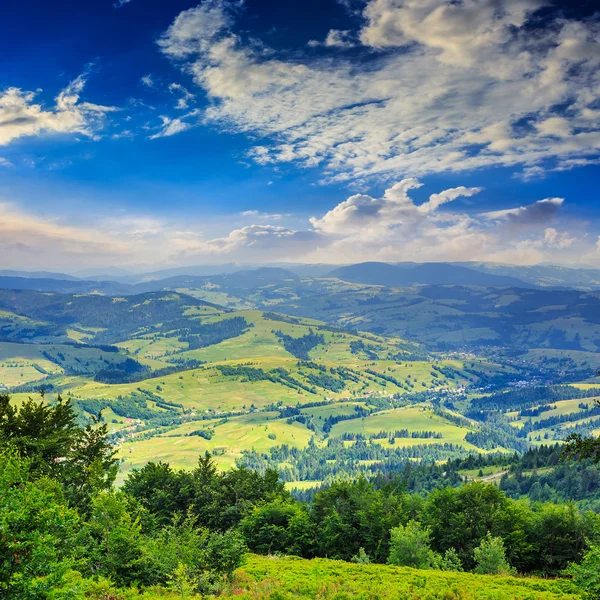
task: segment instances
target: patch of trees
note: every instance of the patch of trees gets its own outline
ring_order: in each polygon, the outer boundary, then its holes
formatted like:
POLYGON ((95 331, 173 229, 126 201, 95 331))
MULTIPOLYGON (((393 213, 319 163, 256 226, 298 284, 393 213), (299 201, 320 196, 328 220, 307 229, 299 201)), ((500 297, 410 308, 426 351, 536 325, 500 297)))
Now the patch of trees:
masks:
POLYGON ((293 324, 301 324, 300 320, 294 317, 278 313, 270 312, 263 312, 263 318, 273 321, 283 322, 293 324))
POLYGON ((600 415, 600 405, 588 409, 577 412, 557 415, 536 421, 526 421, 523 426, 518 432, 519 437, 525 437, 532 432, 557 426, 564 423, 568 423, 582 420, 600 415))
POLYGON ((211 466, 186 478, 186 491, 177 497, 172 481, 160 474, 151 481, 158 486, 153 490, 169 508, 162 514, 145 505, 144 486, 133 477, 130 486, 135 495, 115 490, 112 485, 116 474, 116 464, 105 426, 94 421, 85 427, 77 427, 75 414, 69 402, 59 399, 52 407, 43 402, 28 401, 19 410, 12 407, 8 396, 0 397, 0 510, 2 534, 0 544, 0 597, 45 600, 50 597, 71 599, 141 597, 134 588, 161 587, 160 597, 168 593, 214 595, 225 589, 234 570, 244 562, 247 549, 241 534, 227 524, 236 523, 259 503, 285 493, 276 478, 234 471, 228 478, 231 487, 227 490, 211 466), (215 512, 222 526, 209 529, 201 521, 200 514, 215 512), (203 494, 202 509, 193 514, 191 508, 203 494), (184 500, 182 512, 177 512, 176 500, 184 500), (210 507, 210 499, 218 502, 210 507))
POLYGON ((492 411, 508 411, 519 410, 544 404, 553 403, 563 400, 588 398, 600 396, 600 388, 593 388, 583 389, 569 385, 556 385, 552 386, 538 386, 518 389, 475 398, 471 402, 471 410, 492 411))
POLYGON ((527 449, 528 445, 526 440, 518 439, 515 430, 511 426, 501 427, 499 427, 497 423, 495 427, 484 425, 478 430, 466 432, 465 440, 477 447, 486 450, 494 450, 500 448, 508 448, 519 451, 523 451, 527 449))
POLYGON ((139 365, 143 368, 129 372, 120 368, 122 365, 115 365, 116 368, 112 367, 99 371, 95 376, 95 381, 111 384, 134 383, 150 379, 168 376, 174 374, 196 369, 206 362, 194 359, 183 360, 174 365, 153 370, 143 365, 139 365))
POLYGON ((290 553, 307 557, 325 557, 349 561, 362 554, 364 562, 388 563, 419 568, 433 568, 449 570, 469 570, 480 573, 508 574, 514 571, 557 575, 571 563, 579 561, 588 547, 586 536, 592 535, 599 516, 589 513, 581 513, 568 505, 559 506, 548 504, 531 507, 510 499, 493 485, 475 482, 457 489, 449 488, 435 491, 425 499, 419 495, 407 493, 392 482, 377 487, 360 477, 356 482, 337 481, 327 488, 317 492, 309 505, 278 498, 259 507, 240 522, 240 530, 252 551, 266 554, 275 552, 290 553))
POLYGON ((214 433, 214 429, 206 428, 204 429, 200 429, 192 431, 187 435, 190 436, 196 436, 201 437, 207 440, 211 440, 214 436, 215 432, 214 433))
POLYGON ((340 438, 346 441, 357 440, 369 440, 402 438, 421 439, 442 439, 443 435, 441 433, 432 431, 410 431, 406 429, 399 429, 401 430, 389 431, 382 431, 366 436, 364 434, 347 432, 342 434, 340 438))
POLYGON ((461 446, 449 443, 416 444, 408 447, 383 445, 358 439, 354 444, 347 445, 341 437, 329 438, 325 446, 318 446, 311 441, 304 450, 283 445, 272 447, 267 453, 245 452, 240 460, 240 464, 262 471, 268 468, 279 468, 280 475, 284 481, 328 481, 340 477, 356 477, 363 473, 373 475, 377 473, 386 474, 395 473, 404 468, 406 462, 410 460, 419 460, 436 461, 467 456, 471 453, 461 446))
POLYGON ((448 411, 438 408, 433 411, 435 415, 436 415, 455 425, 459 427, 468 428, 472 428, 473 424, 470 420, 460 415, 454 414, 448 411))
POLYGON ((191 325, 186 329, 184 334, 179 336, 179 341, 188 344, 188 350, 198 349, 217 344, 229 339, 240 336, 247 331, 252 325, 242 317, 237 317, 227 318, 216 322, 197 325, 191 325))
POLYGON ((337 423, 343 421, 352 420, 366 417, 370 415, 372 411, 363 407, 357 404, 354 408, 354 414, 331 415, 326 418, 322 428, 325 433, 330 432, 333 426, 337 423))
POLYGON ((309 352, 318 345, 326 343, 323 335, 316 333, 311 329, 309 329, 309 333, 303 336, 295 338, 282 332, 281 330, 273 331, 273 334, 283 343, 285 350, 297 358, 303 360, 309 360, 309 352))
POLYGON ((390 375, 384 373, 380 373, 369 368, 364 371, 378 378, 388 382, 392 383, 398 387, 403 388, 405 387, 405 383, 400 381, 394 377, 390 375))
MULTIPOLYGON (((550 405, 546 404, 535 408, 529 409, 524 409, 518 412, 518 417, 520 418, 533 417, 537 417, 546 412, 556 409, 556 405, 550 405)), ((587 404, 585 409, 589 408, 587 404)), ((579 406, 581 409, 581 402, 579 406)))
POLYGON ((159 407, 163 410, 157 410, 148 406, 148 398, 144 395, 135 393, 128 396, 123 396, 119 395, 117 399, 111 401, 100 399, 81 399, 73 401, 73 406, 92 415, 97 415, 101 412, 107 409, 111 409, 114 414, 123 418, 138 419, 145 421, 151 421, 155 424, 162 423, 166 425, 172 422, 172 416, 166 416, 170 413, 179 414, 179 407, 162 402, 160 398, 152 398, 158 408, 159 407))
POLYGON ((331 391, 336 393, 342 391, 346 386, 344 381, 328 374, 323 373, 316 375, 311 373, 307 377, 308 382, 312 384, 313 386, 317 386, 331 391))
POLYGON ((352 340, 349 345, 351 353, 357 355, 363 353, 366 355, 369 360, 374 360, 378 359, 377 347, 373 345, 365 344, 363 340, 352 340))
POLYGON ((119 363, 115 363, 109 367, 99 370, 93 379, 98 382, 111 384, 122 383, 128 383, 142 373, 146 374, 149 370, 146 366, 131 358, 128 358, 119 363))

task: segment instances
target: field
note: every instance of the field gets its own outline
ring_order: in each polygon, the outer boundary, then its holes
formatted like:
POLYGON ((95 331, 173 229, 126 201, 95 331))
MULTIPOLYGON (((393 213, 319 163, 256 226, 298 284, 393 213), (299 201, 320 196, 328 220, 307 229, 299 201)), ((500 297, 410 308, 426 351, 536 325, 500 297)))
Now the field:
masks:
MULTIPOLYGON (((430 431, 441 434, 442 438, 414 439, 396 438, 395 443, 403 445, 437 443, 451 443, 475 450, 473 446, 464 441, 464 436, 470 429, 458 426, 434 414, 429 406, 423 405, 414 405, 412 406, 379 412, 364 418, 340 422, 333 426, 331 433, 331 437, 339 437, 346 433, 358 433, 367 436, 384 431, 391 432, 405 429, 409 432, 430 431)), ((384 442, 388 444, 387 437, 384 442)))
POLYGON ((149 461, 163 461, 179 468, 192 468, 196 466, 199 456, 208 451, 215 455, 215 461, 220 468, 227 469, 235 466, 235 459, 241 457, 243 450, 267 451, 271 447, 282 444, 304 448, 313 434, 298 422, 288 425, 284 419, 278 419, 278 413, 260 412, 233 418, 189 422, 173 430, 150 439, 131 443, 124 442, 119 454, 124 460, 121 466, 122 477, 134 467, 141 467, 149 461), (214 437, 209 440, 190 433, 199 429, 213 429, 214 437))
POLYGON ((283 558, 251 556, 247 565, 238 570, 235 593, 225 597, 279 600, 298 599, 348 600, 352 599, 375 600, 409 599, 414 600, 574 600, 579 598, 569 581, 497 576, 486 576, 462 573, 417 570, 406 568, 377 565, 360 565, 324 559, 303 560, 291 557, 283 558))

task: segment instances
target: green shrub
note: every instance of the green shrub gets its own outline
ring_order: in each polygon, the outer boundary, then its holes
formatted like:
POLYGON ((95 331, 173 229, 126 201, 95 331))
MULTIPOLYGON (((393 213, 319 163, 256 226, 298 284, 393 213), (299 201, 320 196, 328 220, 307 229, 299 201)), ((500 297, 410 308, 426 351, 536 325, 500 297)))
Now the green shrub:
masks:
POLYGON ((480 545, 474 550, 475 572, 481 574, 509 574, 513 572, 506 558, 504 543, 502 539, 498 537, 494 537, 488 533, 487 537, 481 541, 480 545))
POLYGON ((589 600, 596 600, 600 599, 600 546, 594 544, 583 559, 580 565, 572 564, 567 571, 573 577, 575 582, 589 600))
POLYGON ((424 527, 418 522, 411 520, 404 526, 400 525, 391 530, 390 551, 388 559, 388 564, 400 566, 407 566, 420 569, 427 569, 432 567, 436 561, 436 557, 430 547, 430 530, 424 527))

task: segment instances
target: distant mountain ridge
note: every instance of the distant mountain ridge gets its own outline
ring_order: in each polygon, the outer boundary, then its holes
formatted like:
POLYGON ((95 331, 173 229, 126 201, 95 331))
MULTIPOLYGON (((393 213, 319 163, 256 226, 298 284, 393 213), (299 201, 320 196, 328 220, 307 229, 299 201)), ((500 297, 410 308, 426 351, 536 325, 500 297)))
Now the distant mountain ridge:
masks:
POLYGON ((537 286, 514 277, 487 273, 459 265, 444 263, 403 264, 403 266, 380 262, 366 262, 336 269, 327 274, 327 277, 332 277, 353 283, 361 283, 371 285, 394 286, 433 285, 468 285, 510 287, 533 288, 537 286))

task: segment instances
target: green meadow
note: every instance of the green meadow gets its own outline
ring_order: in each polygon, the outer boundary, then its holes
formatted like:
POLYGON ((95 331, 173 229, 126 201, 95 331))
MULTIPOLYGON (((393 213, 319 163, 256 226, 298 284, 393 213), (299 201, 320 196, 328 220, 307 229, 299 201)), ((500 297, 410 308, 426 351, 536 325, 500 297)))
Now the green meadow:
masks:
POLYGON ((307 560, 291 557, 268 557, 250 556, 247 564, 237 571, 233 590, 225 597, 261 600, 288 600, 297 599, 348 600, 352 599, 369 600, 575 600, 580 597, 569 581, 518 577, 479 575, 464 573, 430 571, 380 565, 362 565, 324 559, 307 560))

